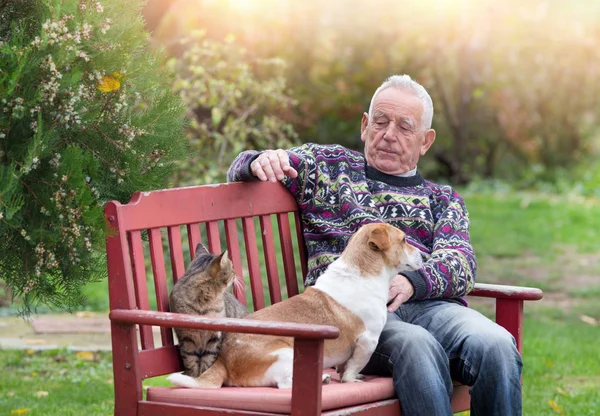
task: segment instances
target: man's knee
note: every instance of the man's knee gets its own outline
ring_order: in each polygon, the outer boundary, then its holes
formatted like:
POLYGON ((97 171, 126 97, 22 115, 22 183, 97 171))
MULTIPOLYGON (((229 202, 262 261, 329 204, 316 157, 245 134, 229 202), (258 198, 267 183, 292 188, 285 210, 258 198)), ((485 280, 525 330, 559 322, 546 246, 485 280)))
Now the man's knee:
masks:
POLYGON ((469 336, 465 339, 464 347, 468 352, 471 357, 470 361, 474 363, 478 362, 482 363, 486 362, 486 367, 490 367, 516 364, 520 366, 522 362, 520 354, 517 349, 514 337, 507 331, 503 328, 495 325, 494 327, 469 336))
POLYGON ((439 343, 429 332, 420 326, 403 324, 401 328, 396 328, 395 325, 387 325, 380 339, 380 345, 383 341, 390 360, 393 365, 399 363, 403 366, 413 366, 422 367, 425 363, 432 364, 435 362, 447 362, 447 357, 442 346, 439 343))

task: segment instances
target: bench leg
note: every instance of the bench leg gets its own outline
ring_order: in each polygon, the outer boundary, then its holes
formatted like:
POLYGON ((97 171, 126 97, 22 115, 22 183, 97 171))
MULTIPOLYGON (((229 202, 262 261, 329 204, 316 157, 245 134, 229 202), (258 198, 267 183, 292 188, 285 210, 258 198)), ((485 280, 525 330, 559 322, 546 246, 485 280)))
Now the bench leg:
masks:
POLYGON ((518 352, 522 353, 522 342, 523 320, 523 300, 507 299, 496 299, 496 322, 510 332, 516 340, 518 352))

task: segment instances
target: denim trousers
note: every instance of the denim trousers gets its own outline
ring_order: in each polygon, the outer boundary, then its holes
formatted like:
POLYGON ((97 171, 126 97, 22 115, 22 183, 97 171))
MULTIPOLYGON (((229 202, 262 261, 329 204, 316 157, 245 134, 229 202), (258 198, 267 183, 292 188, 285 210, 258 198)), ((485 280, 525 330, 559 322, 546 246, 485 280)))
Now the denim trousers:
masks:
POLYGON ((471 416, 509 416, 522 415, 521 382, 522 360, 513 337, 509 332, 480 313, 454 301, 442 300, 409 301, 389 315, 376 350, 362 373, 393 377, 394 387, 400 402, 402 416, 424 415, 429 416, 439 416, 452 415, 451 401, 454 379, 470 387, 471 403, 471 416))

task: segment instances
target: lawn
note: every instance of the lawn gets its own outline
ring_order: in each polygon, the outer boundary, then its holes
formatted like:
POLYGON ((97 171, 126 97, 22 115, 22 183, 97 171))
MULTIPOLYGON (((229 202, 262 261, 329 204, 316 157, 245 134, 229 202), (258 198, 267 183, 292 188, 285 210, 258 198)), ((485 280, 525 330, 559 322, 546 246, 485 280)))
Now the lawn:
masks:
MULTIPOLYGON (((523 388, 524 415, 596 415, 600 406, 600 362, 598 355, 600 336, 600 310, 597 305, 600 298, 600 238, 594 232, 600 228, 600 204, 596 201, 576 199, 565 201, 551 195, 503 193, 474 193, 465 192, 464 196, 472 218, 472 240, 479 259, 479 281, 536 286, 545 289, 545 300, 526 304, 523 388)), ((0 365, 9 376, 0 379, 0 414, 55 415, 112 415, 112 373, 109 353, 73 353, 62 350, 45 352, 0 350, 0 365)), ((89 302, 87 309, 106 310, 106 284, 102 282, 87 287, 89 302)), ((492 313, 488 302, 473 302, 472 306, 487 314, 492 313)), ((164 377, 147 381, 146 385, 165 384, 164 377)))

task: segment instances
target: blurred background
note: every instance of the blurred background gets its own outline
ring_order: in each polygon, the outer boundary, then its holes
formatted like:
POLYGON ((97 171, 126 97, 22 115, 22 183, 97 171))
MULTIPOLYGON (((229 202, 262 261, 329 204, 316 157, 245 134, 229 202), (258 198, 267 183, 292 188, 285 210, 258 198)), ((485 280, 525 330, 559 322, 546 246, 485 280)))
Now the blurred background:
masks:
MULTIPOLYGON (((462 185, 484 180, 506 181, 517 187, 559 187, 598 196, 600 169, 594 162, 600 150, 598 119, 600 115, 600 47, 600 2, 592 0, 569 2, 550 0, 402 0, 352 1, 210 0, 150 0, 143 11, 155 44, 173 56, 190 60, 191 43, 182 43, 183 38, 196 45, 212 45, 215 68, 203 68, 221 82, 216 88, 228 88, 227 83, 240 84, 239 89, 272 83, 256 101, 247 103, 201 102, 187 91, 188 106, 197 108, 193 116, 201 125, 215 106, 222 108, 220 131, 226 131, 227 115, 246 111, 254 125, 265 124, 265 113, 272 117, 266 140, 254 140, 243 133, 238 139, 248 147, 273 145, 285 137, 295 142, 339 143, 361 151, 359 122, 375 89, 391 74, 406 73, 425 86, 432 96, 435 108, 434 127, 438 133, 436 145, 418 167, 430 178, 462 185), (247 65, 246 73, 237 75, 241 63, 247 65)), ((221 148, 225 166, 240 149, 239 143, 221 148)), ((189 87, 199 76, 185 72, 179 67, 180 82, 189 87)))
MULTIPOLYGON (((478 260, 478 282, 540 287, 545 299, 525 305, 523 396, 524 415, 597 415, 600 408, 600 362, 597 357, 600 334, 600 195, 600 93, 600 0, 515 0, 147 0, 142 12, 148 35, 129 30, 139 11, 121 0, 101 0, 116 23, 104 38, 96 30, 99 45, 117 46, 108 59, 90 46, 91 68, 101 68, 115 86, 108 93, 131 106, 123 114, 146 114, 154 125, 159 113, 168 115, 155 124, 157 133, 132 142, 142 147, 173 134, 165 148, 188 146, 187 154, 164 179, 170 187, 224 182, 227 168, 241 150, 286 147, 308 142, 338 143, 361 152, 360 121, 376 88, 390 75, 406 73, 423 85, 433 97, 436 142, 419 164, 419 170, 430 180, 453 185, 464 198, 471 217, 471 238, 478 260), (164 103, 148 112, 147 101, 134 99, 137 94, 162 90, 172 99, 171 90, 181 99, 187 117, 184 133, 174 131, 182 125, 180 113, 164 103), (158 67, 138 68, 140 51, 146 53, 147 42, 167 55, 164 79, 158 67), (131 68, 128 78, 121 79, 121 70, 131 68), (117 12, 124 6, 130 14, 117 12)), ((24 323, 14 318, 21 303, 0 281, 0 364, 12 374, 0 383, 0 411, 21 414, 30 409, 44 415, 82 414, 95 415, 113 414, 111 354, 69 355, 62 349, 45 353, 36 350, 53 346, 52 333, 15 332, 24 323), (5 349, 7 336, 29 349, 5 349)), ((69 305, 80 314, 106 320, 108 305, 107 282, 103 275, 70 282, 70 286, 82 285, 85 298, 69 305)), ((149 174, 130 170, 116 185, 114 175, 91 175, 104 191, 93 203, 119 198, 125 203, 133 191, 152 189, 144 181, 149 174)), ((104 108, 109 101, 91 78, 91 99, 81 101, 88 107, 104 108)), ((106 160, 130 162, 137 158, 108 146, 106 160)), ((471 306, 493 318, 493 304, 470 299, 471 306)), ((89 147, 94 137, 68 131, 73 141, 89 147)), ((116 121, 101 119, 117 140, 123 138, 116 121)), ((74 8, 97 3, 86 0, 52 0, 74 8)), ((78 196, 89 187, 83 176, 70 186, 78 196)), ((12 8, 41 0, 0 1, 0 7, 12 8)), ((95 352, 87 333, 73 335, 95 352)), ((146 380, 144 385, 169 385, 161 378, 146 380)), ((23 177, 35 185, 40 168, 23 177)), ((58 147, 46 122, 48 144, 58 147)), ((7 22, 0 19, 0 34, 9 34, 7 22)), ((64 78, 65 91, 80 80, 64 78)), ((38 226, 38 238, 47 238, 47 228, 38 226)), ((13 240, 31 249, 21 234, 13 240)), ((104 249, 104 236, 98 238, 98 254, 104 249)), ((33 216, 43 217, 33 199, 33 216)), ((36 313, 61 311, 41 306, 36 313)), ((19 163, 28 164, 33 155, 25 154, 19 163)), ((18 228, 33 224, 30 218, 24 218, 18 228)), ((73 348, 73 340, 56 345, 73 348)), ((97 334, 109 344, 108 332, 97 334)), ((18 141, 35 140, 22 133, 18 141)), ((104 221, 98 204, 97 221, 104 221)))

